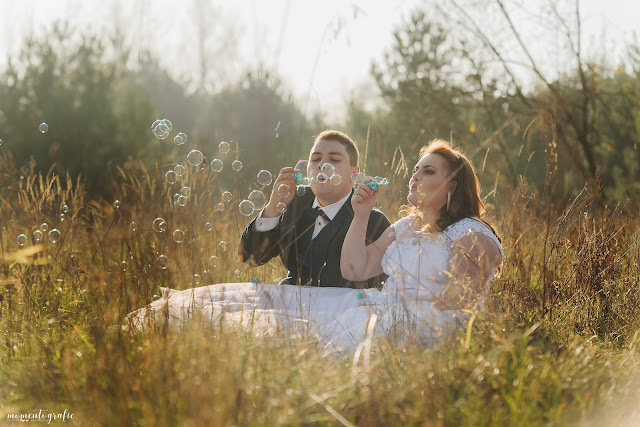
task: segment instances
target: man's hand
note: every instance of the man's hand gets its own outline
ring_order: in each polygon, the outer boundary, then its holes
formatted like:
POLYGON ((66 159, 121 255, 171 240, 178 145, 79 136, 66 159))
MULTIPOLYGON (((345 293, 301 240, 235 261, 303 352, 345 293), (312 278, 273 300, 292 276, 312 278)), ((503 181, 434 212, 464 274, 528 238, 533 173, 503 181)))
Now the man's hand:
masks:
POLYGON ((297 184, 294 180, 294 173, 297 171, 292 167, 286 167, 281 169, 279 174, 273 185, 272 193, 269 201, 262 214, 263 218, 273 218, 279 216, 280 214, 277 209, 277 205, 280 203, 287 205, 291 202, 295 194, 297 184), (281 197, 279 189, 282 185, 288 186, 288 194, 285 198, 281 197))

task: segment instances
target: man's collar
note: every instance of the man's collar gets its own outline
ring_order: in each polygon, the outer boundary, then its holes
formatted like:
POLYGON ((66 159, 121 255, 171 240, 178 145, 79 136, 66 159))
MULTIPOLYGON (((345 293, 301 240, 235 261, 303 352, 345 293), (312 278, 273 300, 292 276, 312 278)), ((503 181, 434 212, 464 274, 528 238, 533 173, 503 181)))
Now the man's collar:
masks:
POLYGON ((334 203, 323 207, 319 203, 316 196, 312 205, 312 209, 318 207, 323 210, 328 217, 333 220, 348 199, 351 195, 352 191, 350 191, 345 197, 334 203))

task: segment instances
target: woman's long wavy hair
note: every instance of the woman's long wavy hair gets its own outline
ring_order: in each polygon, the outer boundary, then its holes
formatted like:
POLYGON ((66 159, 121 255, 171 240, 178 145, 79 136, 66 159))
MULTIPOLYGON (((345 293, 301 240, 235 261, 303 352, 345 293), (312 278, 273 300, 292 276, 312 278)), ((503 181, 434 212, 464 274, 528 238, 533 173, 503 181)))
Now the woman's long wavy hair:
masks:
MULTIPOLYGON (((437 227, 442 230, 462 219, 469 217, 480 218, 492 231, 501 243, 501 238, 490 224, 481 218, 485 206, 480 197, 480 185, 473 166, 467 157, 461 152, 452 148, 447 141, 440 139, 434 139, 427 145, 422 147, 419 153, 421 158, 430 153, 436 154, 444 158, 450 171, 448 179, 457 183, 456 188, 452 193, 449 208, 445 205, 440 211, 440 217, 436 223, 437 227)), ((402 211, 421 216, 419 209, 414 206, 405 206, 402 211)))

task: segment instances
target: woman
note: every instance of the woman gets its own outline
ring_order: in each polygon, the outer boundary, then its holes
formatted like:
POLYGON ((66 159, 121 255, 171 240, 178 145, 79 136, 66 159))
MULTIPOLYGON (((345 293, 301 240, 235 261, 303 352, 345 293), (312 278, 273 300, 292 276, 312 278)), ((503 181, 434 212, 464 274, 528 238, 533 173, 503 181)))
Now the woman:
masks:
POLYGON ((163 290, 164 298, 130 315, 131 320, 138 328, 151 321, 165 321, 173 328, 197 315, 209 323, 244 324, 270 332, 286 327, 298 327, 317 335, 324 348, 351 351, 365 338, 366 332, 390 336, 418 336, 429 342, 463 322, 471 310, 476 310, 483 291, 502 261, 502 250, 499 239, 491 227, 479 218, 483 210, 477 178, 468 159, 441 140, 434 140, 420 151, 421 157, 409 182, 407 215, 388 228, 377 241, 365 247, 365 236, 368 219, 378 194, 365 184, 358 186, 352 198, 354 217, 342 248, 341 271, 348 280, 364 280, 385 273, 389 276, 382 290, 365 289, 301 287, 296 285, 220 284, 181 291, 163 290))
POLYGON ((483 294, 501 263, 503 255, 500 239, 490 225, 479 218, 485 208, 479 196, 479 184, 472 165, 464 155, 452 149, 446 141, 436 139, 420 151, 420 158, 410 179, 408 200, 411 206, 405 209, 409 214, 396 222, 373 244, 364 246, 364 233, 369 213, 375 204, 377 193, 364 185, 358 187, 352 199, 354 218, 343 245, 341 267, 344 277, 350 280, 361 280, 384 271, 389 276, 381 292, 366 291, 370 301, 377 305, 378 323, 377 332, 383 334, 398 332, 413 334, 430 341, 466 322, 470 312, 481 306, 483 294))

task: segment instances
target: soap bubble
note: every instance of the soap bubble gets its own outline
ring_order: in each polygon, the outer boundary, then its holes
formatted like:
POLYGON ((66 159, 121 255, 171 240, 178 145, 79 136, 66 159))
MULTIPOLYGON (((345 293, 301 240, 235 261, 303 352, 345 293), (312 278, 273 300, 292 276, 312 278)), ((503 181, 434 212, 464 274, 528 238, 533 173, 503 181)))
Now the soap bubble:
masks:
POLYGON ((177 229, 173 232, 173 238, 177 243, 181 243, 184 241, 185 237, 185 233, 183 230, 177 229))
POLYGON ((205 224, 204 226, 206 231, 211 232, 213 229, 213 224, 210 222, 205 222, 205 224))
POLYGON ((134 221, 132 221, 129 225, 129 229, 133 232, 135 232, 137 230, 138 226, 136 222, 134 221))
POLYGON ((159 255, 155 261, 155 266, 158 268, 163 270, 168 268, 169 262, 169 258, 165 255, 159 255))
POLYGON ((222 198, 225 202, 229 202, 231 201, 233 197, 231 192, 227 191, 226 191, 222 193, 222 198))
POLYGON ((322 184, 324 184, 328 179, 327 175, 325 173, 321 172, 316 176, 317 180, 317 183, 322 184))
POLYGON ((287 205, 285 203, 279 202, 281 203, 278 203, 276 208, 278 212, 282 214, 283 213, 286 211, 287 205))
POLYGON ((252 202, 248 200, 244 200, 239 203, 239 210, 241 214, 245 216, 249 216, 253 214, 254 210, 254 206, 252 202))
POLYGON ((0 138, 0 145, 2 145, 2 140, 0 138))
POLYGON ((203 161, 204 157, 202 153, 198 150, 193 150, 188 153, 187 158, 187 162, 192 166, 196 166, 200 165, 203 161))
POLYGON ((389 182, 388 178, 384 177, 380 183, 381 185, 386 186, 387 186, 389 182))
POLYGON ((173 197, 173 202, 177 204, 178 200, 181 195, 180 193, 175 193, 173 197))
POLYGON ((191 196, 192 192, 190 187, 186 186, 181 189, 180 194, 185 197, 188 198, 191 196))
POLYGON ((17 236, 17 242, 20 247, 24 246, 27 242, 28 239, 26 235, 25 234, 21 234, 17 236))
POLYGON ((282 183, 278 188, 278 194, 280 198, 287 198, 290 194, 289 185, 284 183, 282 183))
POLYGON ((272 174, 267 170, 261 170, 257 175, 257 180, 259 184, 264 186, 269 185, 271 184, 272 180, 272 174))
POLYGON ((310 178, 310 184, 317 184, 318 182, 318 180, 316 176, 314 176, 310 178))
POLYGON ((179 164, 174 167, 174 170, 177 176, 179 177, 183 176, 186 170, 185 167, 180 164, 179 164))
POLYGON ((307 177, 303 177, 300 183, 301 184, 307 186, 310 184, 310 179, 307 177))
POLYGON ((157 138, 162 139, 166 139, 169 134, 172 128, 172 124, 169 120, 165 119, 159 119, 154 122, 151 127, 154 134, 157 138))
POLYGON ((232 163, 232 167, 236 172, 241 170, 243 166, 242 162, 238 160, 236 160, 232 163))
POLYGON ((366 177, 367 176, 363 173, 355 173, 351 175, 351 182, 354 184, 359 185, 363 183, 366 177))
POLYGON ((60 220, 62 223, 65 219, 65 215, 66 214, 62 213, 60 215, 60 220))
POLYGON ((39 131, 44 134, 45 133, 47 132, 49 127, 48 126, 46 123, 41 123, 39 126, 39 131))
POLYGON ((230 150, 230 146, 228 142, 223 142, 225 141, 221 142, 220 141, 219 148, 218 146, 220 152, 224 154, 228 153, 230 150))
POLYGON ((337 174, 333 174, 329 179, 329 182, 334 185, 339 185, 341 182, 341 176, 337 174))
POLYGON ((63 205, 61 209, 62 213, 67 213, 69 211, 69 207, 67 205, 63 205))
POLYGON ((239 277, 241 273, 240 270, 236 269, 233 274, 235 275, 233 276, 239 277))
POLYGON ((297 187, 296 185, 296 193, 299 197, 300 196, 304 195, 306 191, 306 187, 302 185, 298 185, 297 187))
POLYGON ((186 206, 188 203, 188 198, 183 195, 179 195, 177 199, 177 204, 182 207, 186 206))
POLYGON ((212 268, 216 268, 219 264, 219 260, 217 256, 211 256, 208 261, 209 266, 212 268))
POLYGON ((115 200, 113 203, 113 205, 115 209, 119 209, 120 207, 120 202, 119 200, 115 200))
POLYGON ((248 196, 248 200, 252 202, 254 207, 254 210, 258 210, 263 209, 267 202, 267 200, 265 196, 261 191, 257 190, 253 190, 248 196))
POLYGON ((57 243, 60 237, 60 232, 55 228, 53 228, 53 229, 49 231, 48 236, 49 236, 49 240, 53 243, 57 243))
POLYGON ((174 141, 176 145, 182 145, 186 143, 187 141, 187 135, 184 133, 180 132, 175 136, 174 141))
POLYGON ((302 160, 298 161, 295 167, 295 169, 299 171, 303 174, 307 174, 308 164, 309 164, 308 160, 302 160))
POLYGON ((178 178, 177 173, 173 170, 169 170, 171 171, 167 171, 165 175, 165 179, 168 184, 174 184, 176 183, 178 178))
POLYGON ((323 172, 327 175, 332 175, 335 171, 335 167, 330 163, 324 163, 321 168, 322 173, 323 172))
POLYGON ((219 159, 213 159, 210 164, 211 170, 215 172, 220 172, 223 168, 223 161, 219 159))
POLYGON ((224 211, 225 207, 225 204, 221 202, 217 204, 217 210, 220 211, 224 211))
POLYGON ((222 252, 223 250, 223 252, 227 250, 227 242, 223 241, 220 241, 219 243, 219 247, 222 252))
POLYGON ((42 238, 43 232, 39 230, 38 229, 33 232, 33 237, 36 243, 40 242, 42 238))
POLYGON ((193 284, 195 285, 199 285, 201 282, 201 276, 197 274, 194 274, 193 284))
POLYGON ((162 232, 166 231, 167 227, 167 225, 166 221, 162 218, 158 217, 153 222, 152 229, 157 232, 162 232))

